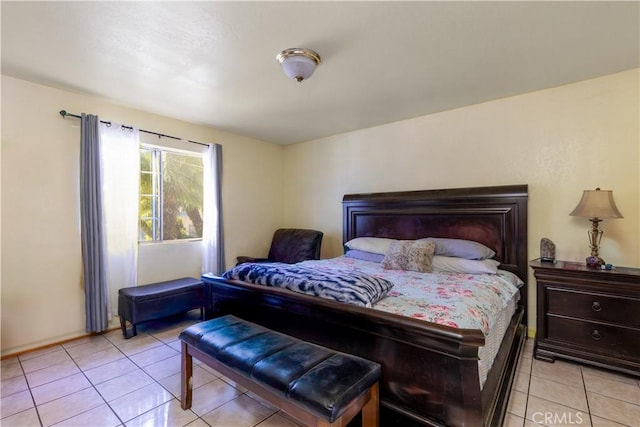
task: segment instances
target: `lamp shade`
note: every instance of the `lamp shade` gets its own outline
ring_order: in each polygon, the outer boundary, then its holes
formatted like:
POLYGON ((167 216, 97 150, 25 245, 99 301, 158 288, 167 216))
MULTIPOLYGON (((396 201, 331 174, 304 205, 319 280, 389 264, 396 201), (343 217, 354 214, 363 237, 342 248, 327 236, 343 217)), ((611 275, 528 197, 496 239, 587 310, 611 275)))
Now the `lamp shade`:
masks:
POLYGON ((310 49, 296 48, 286 49, 277 55, 277 60, 281 65, 285 74, 290 78, 300 82, 310 77, 313 73, 316 67, 321 61, 320 55, 310 49))
POLYGON ((623 218, 614 201, 611 190, 601 190, 598 188, 595 190, 584 190, 582 197, 575 209, 569 215, 574 216, 588 218, 606 219, 615 218, 623 218))

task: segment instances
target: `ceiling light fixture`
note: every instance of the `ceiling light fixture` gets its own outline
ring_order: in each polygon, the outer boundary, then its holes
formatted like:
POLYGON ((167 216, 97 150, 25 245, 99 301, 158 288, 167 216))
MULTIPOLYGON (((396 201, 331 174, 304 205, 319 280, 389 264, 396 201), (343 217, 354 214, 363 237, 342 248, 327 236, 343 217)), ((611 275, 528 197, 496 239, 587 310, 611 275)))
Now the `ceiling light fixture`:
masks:
POLYGON ((317 65, 321 63, 320 55, 312 50, 303 48, 291 48, 284 50, 277 55, 276 59, 282 66, 284 73, 290 78, 294 79, 299 83, 308 78, 312 75, 317 65))

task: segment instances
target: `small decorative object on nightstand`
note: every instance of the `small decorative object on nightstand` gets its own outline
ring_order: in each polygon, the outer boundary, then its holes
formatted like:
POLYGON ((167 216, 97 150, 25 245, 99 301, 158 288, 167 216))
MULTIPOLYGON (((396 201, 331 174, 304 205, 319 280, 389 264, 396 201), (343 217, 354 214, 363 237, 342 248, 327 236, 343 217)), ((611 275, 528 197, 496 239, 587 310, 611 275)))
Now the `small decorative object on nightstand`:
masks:
POLYGON ((556 251, 555 245, 550 239, 546 238, 542 238, 540 244, 540 260, 543 262, 555 262, 555 255, 556 251))
POLYGON ((534 260, 529 264, 533 268, 537 284, 537 329, 534 348, 534 356, 538 359, 552 362, 558 357, 616 370, 640 377, 640 268, 619 267, 609 270, 594 270, 581 263, 558 261, 551 263, 534 260))
POLYGON ((592 222, 592 227, 588 233, 591 251, 591 256, 586 258, 586 263, 589 268, 600 268, 606 263, 598 256, 599 247, 603 232, 599 228, 599 224, 603 219, 616 218, 624 218, 617 208, 613 199, 612 190, 600 190, 600 187, 595 190, 584 190, 582 197, 575 209, 569 215, 587 218, 592 222))

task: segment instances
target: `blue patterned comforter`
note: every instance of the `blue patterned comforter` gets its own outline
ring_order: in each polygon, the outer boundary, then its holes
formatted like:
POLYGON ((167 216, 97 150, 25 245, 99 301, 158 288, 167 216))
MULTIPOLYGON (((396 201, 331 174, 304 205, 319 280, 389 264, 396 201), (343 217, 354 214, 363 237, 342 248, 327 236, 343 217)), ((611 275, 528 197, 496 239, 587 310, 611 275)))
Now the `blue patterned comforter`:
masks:
POLYGON ((360 272, 351 270, 337 271, 324 271, 303 266, 299 264, 267 263, 243 263, 222 274, 224 278, 238 280, 261 285, 285 288, 294 291, 359 306, 370 307, 386 295, 389 290, 393 287, 393 283, 385 279, 360 272))

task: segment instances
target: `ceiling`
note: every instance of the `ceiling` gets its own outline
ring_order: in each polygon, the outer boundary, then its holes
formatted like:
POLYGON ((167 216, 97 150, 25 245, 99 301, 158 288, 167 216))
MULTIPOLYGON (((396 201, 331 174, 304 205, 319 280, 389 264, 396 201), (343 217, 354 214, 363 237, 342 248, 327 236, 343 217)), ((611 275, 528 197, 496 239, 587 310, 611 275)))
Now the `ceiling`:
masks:
POLYGON ((543 2, 539 1, 517 2, 403 2, 395 1, 345 2, 19 2, 1 1, 2 74, 57 87, 98 96, 123 105, 280 144, 294 143, 410 118, 640 67, 640 2, 543 2), (294 47, 313 48, 323 60, 311 78, 299 84, 286 78, 275 58, 281 50, 294 47))

